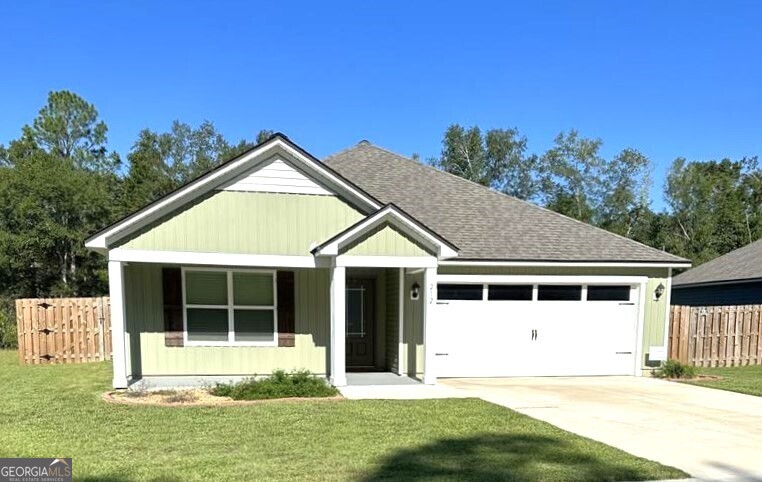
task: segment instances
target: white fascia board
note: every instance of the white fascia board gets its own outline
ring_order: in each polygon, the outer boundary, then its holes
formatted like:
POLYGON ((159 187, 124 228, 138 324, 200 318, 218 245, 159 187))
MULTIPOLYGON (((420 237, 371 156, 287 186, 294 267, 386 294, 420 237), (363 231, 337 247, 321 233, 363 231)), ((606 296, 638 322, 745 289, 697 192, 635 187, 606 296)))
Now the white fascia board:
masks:
POLYGON ((342 247, 352 242, 373 228, 384 222, 389 222, 394 226, 426 245, 436 250, 438 258, 451 258, 457 256, 457 252, 420 227, 403 216, 392 207, 388 206, 370 216, 347 232, 319 250, 315 255, 321 255, 336 256, 342 247))
POLYGON ((625 284, 629 285, 644 284, 647 282, 648 278, 644 276, 616 276, 594 275, 461 275, 439 274, 437 278, 439 282, 456 283, 473 283, 477 284, 486 283, 544 283, 567 284, 625 284))
POLYGON ((430 256, 401 256, 397 257, 391 256, 350 256, 340 255, 335 258, 335 265, 347 267, 377 267, 400 268, 437 268, 437 258, 430 256))
POLYGON ((546 261, 490 261, 442 260, 439 265, 446 266, 467 266, 490 267, 606 267, 623 268, 627 267, 646 268, 683 268, 692 266, 690 262, 681 263, 677 262, 668 263, 660 262, 572 262, 546 261))
POLYGON ((313 161, 281 139, 277 138, 238 159, 183 187, 130 218, 124 220, 87 242, 85 246, 91 249, 107 249, 110 244, 133 232, 146 224, 156 220, 166 213, 230 180, 241 171, 254 167, 260 163, 268 161, 279 152, 305 170, 335 187, 338 192, 369 209, 377 209, 381 207, 378 203, 313 161))
POLYGON ((125 262, 210 266, 269 267, 312 268, 330 266, 330 259, 317 259, 312 256, 266 255, 222 253, 168 251, 154 251, 117 248, 109 251, 109 260, 125 262))

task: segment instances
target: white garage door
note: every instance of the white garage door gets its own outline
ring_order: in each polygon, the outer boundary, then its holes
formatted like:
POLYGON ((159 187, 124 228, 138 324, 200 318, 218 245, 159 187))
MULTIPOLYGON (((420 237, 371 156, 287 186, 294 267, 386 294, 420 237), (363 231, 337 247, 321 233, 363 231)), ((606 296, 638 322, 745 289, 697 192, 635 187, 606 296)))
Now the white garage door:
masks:
POLYGON ((435 322, 437 377, 543 376, 632 375, 635 371, 638 307, 638 284, 569 284, 447 283, 439 282, 435 322))

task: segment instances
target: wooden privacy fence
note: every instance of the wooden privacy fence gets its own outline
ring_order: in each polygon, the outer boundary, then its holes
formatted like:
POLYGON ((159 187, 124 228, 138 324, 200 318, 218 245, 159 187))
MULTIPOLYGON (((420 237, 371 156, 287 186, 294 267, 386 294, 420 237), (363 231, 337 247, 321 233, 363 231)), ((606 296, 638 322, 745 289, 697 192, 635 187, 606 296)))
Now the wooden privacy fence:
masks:
POLYGON ((670 323, 669 358, 697 366, 710 367, 721 366, 762 365, 762 305, 740 305, 738 306, 708 306, 704 307, 684 306, 671 306, 670 323))
POLYGON ((79 363, 111 359, 111 330, 109 297, 99 297, 97 298, 62 298, 18 299, 15 303, 18 333, 18 349, 20 362, 28 364, 79 363))

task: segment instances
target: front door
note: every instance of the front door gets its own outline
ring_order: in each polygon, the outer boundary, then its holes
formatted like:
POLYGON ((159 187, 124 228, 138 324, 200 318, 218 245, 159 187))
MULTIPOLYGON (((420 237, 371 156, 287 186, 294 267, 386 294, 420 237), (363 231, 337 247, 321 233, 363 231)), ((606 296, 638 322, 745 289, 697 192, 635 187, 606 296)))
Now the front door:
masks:
POLYGON ((374 316, 375 284, 373 279, 348 278, 346 288, 346 369, 374 369, 374 341, 375 321, 374 316))

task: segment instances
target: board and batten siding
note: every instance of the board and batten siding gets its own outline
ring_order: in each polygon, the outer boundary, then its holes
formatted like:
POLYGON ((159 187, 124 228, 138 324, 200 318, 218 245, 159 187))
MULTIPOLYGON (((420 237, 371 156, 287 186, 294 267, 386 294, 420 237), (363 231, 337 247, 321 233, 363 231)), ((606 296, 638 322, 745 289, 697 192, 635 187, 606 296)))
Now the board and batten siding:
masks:
POLYGON ((664 268, 612 267, 489 267, 463 266, 440 266, 437 274, 503 275, 570 276, 643 276, 648 277, 645 296, 645 307, 642 346, 643 357, 641 361, 643 367, 653 366, 655 364, 649 361, 649 353, 650 346, 665 346, 664 337, 667 310, 666 306, 667 298, 666 294, 658 301, 654 299, 653 292, 660 283, 667 287, 668 269, 664 268))
POLYGON ((270 374, 274 369, 307 369, 316 374, 326 374, 329 339, 329 274, 327 269, 303 269, 295 271, 296 320, 295 347, 252 347, 242 346, 220 347, 166 347, 164 342, 161 265, 155 265, 130 263, 125 269, 126 325, 127 364, 130 376, 231 375, 246 376, 270 374))
POLYGON ((386 297, 386 335, 385 339, 386 347, 386 364, 388 369, 394 373, 398 373, 399 365, 399 295, 400 280, 399 269, 386 269, 386 281, 385 285, 386 297))
POLYGON ((309 256, 311 244, 323 242, 365 216, 336 196, 331 196, 253 192, 216 191, 189 206, 171 214, 128 238, 118 248, 129 249, 248 254, 309 256))
POLYGON ((418 243, 404 233, 390 225, 386 224, 374 230, 342 249, 340 254, 351 256, 431 256, 429 252, 418 243))
POLYGON ((654 292, 660 283, 666 288, 668 285, 668 279, 665 275, 664 277, 649 277, 646 287, 645 300, 645 312, 643 330, 642 350, 643 354, 642 366, 651 367, 658 367, 661 362, 650 360, 649 353, 650 346, 667 346, 667 340, 664 339, 667 320, 667 304, 668 297, 666 292, 658 301, 654 299, 654 292))
POLYGON ((424 289, 423 272, 413 274, 406 274, 404 278, 403 344, 403 365, 408 375, 419 378, 423 378, 424 362, 423 329, 423 295, 421 295, 417 301, 410 298, 410 292, 413 284, 418 283, 421 288, 422 293, 424 289))

